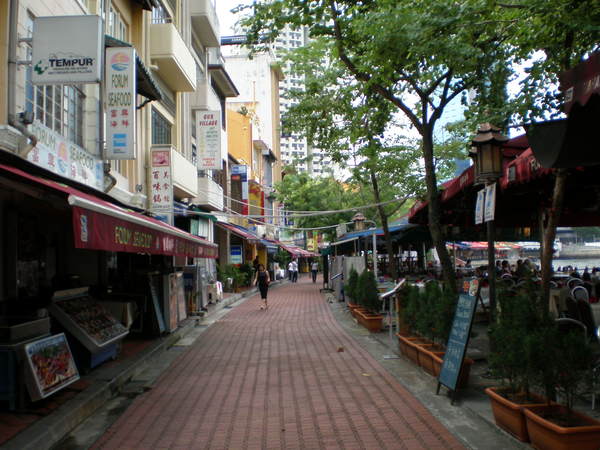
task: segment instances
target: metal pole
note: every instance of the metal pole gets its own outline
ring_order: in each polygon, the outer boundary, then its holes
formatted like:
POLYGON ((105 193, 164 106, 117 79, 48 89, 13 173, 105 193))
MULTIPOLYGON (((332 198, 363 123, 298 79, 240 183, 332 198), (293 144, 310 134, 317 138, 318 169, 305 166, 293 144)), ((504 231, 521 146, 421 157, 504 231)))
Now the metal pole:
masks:
POLYGON ((489 294, 490 319, 493 324, 496 308, 496 289, 495 256, 495 248, 494 244, 495 238, 495 230, 494 221, 491 220, 487 222, 488 256, 488 272, 489 294))
POLYGON ((376 231, 376 227, 373 231, 372 237, 373 253, 373 271, 376 281, 377 279, 378 274, 377 261, 377 255, 378 257, 377 250, 377 236, 376 231))
POLYGON ((389 298, 389 308, 388 308, 390 316, 389 325, 389 337, 390 343, 394 344, 393 343, 393 331, 394 313, 394 309, 395 295, 391 295, 389 298))

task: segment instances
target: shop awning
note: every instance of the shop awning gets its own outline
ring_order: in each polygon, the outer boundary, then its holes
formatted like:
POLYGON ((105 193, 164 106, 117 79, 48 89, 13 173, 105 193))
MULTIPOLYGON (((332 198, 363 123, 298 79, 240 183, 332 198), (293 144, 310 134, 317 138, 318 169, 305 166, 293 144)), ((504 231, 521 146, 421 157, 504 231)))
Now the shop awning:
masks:
POLYGON ((74 243, 75 248, 98 250, 208 258, 216 258, 218 251, 217 245, 160 221, 118 206, 114 204, 66 185, 31 175, 19 169, 10 166, 0 165, 0 170, 42 187, 64 194, 72 208, 74 243))
POLYGON ((223 229, 231 232, 253 244, 259 243, 260 239, 255 235, 248 230, 243 227, 233 224, 225 222, 217 221, 215 224, 223 229))

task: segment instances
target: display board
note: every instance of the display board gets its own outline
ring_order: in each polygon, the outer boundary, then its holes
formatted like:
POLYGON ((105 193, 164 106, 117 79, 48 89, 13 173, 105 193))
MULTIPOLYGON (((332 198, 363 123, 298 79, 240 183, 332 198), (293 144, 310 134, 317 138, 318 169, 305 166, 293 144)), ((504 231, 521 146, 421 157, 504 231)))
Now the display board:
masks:
POLYGON ((445 386, 450 390, 455 391, 460 372, 468 344, 473 319, 476 308, 478 283, 478 279, 465 279, 460 293, 455 312, 453 323, 447 344, 443 362, 438 381, 438 393, 440 384, 445 386))
POLYGON ((53 317, 92 353, 96 353, 104 347, 125 337, 130 332, 122 323, 115 318, 98 302, 93 299, 87 292, 87 288, 76 290, 56 292, 49 310, 53 317))
POLYGON ((64 333, 62 333, 32 342, 24 346, 24 353, 26 380, 28 390, 33 401, 45 398, 79 379, 79 374, 64 333))
POLYGON ((151 304, 158 329, 159 335, 166 331, 166 326, 163 314, 160 305, 160 295, 159 297, 161 276, 160 274, 148 274, 149 287, 152 300, 151 304))
POLYGON ((163 301, 163 310, 165 319, 165 323, 167 331, 170 332, 174 331, 178 325, 179 303, 178 280, 177 282, 178 274, 182 277, 182 272, 177 272, 165 275, 164 274, 163 286, 164 290, 163 301))

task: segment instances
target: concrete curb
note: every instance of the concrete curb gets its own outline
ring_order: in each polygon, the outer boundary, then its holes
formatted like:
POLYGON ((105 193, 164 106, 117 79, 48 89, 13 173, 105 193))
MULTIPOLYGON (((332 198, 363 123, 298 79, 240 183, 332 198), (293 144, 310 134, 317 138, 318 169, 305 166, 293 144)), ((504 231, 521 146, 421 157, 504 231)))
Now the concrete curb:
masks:
MULTIPOLYGON (((8 450, 35 450, 50 449, 64 438, 80 424, 88 418, 107 402, 119 394, 124 385, 145 370, 151 360, 159 356, 189 334, 194 328, 196 324, 196 317, 192 316, 181 323, 179 327, 172 333, 156 339, 146 348, 136 355, 127 360, 109 367, 99 369, 81 378, 91 380, 90 386, 62 405, 58 409, 47 416, 37 421, 10 440, 1 447, 8 450)), ((246 291, 232 295, 212 306, 201 321, 207 321, 222 310, 257 293, 258 289, 254 287, 246 291)), ((278 280, 271 283, 272 288, 283 284, 288 280, 278 280)))

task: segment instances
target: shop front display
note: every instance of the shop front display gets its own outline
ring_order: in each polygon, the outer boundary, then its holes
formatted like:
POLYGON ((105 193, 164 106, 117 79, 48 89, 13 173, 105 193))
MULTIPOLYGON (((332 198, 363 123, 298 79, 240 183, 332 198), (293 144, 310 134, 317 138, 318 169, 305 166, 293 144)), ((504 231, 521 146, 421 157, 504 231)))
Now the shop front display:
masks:
POLYGON ((25 372, 26 384, 32 400, 36 401, 47 397, 79 379, 79 374, 66 338, 65 334, 61 333, 29 343, 24 346, 25 372))
POLYGON ((74 351, 79 360, 91 368, 111 358, 115 358, 117 354, 117 344, 130 332, 127 328, 110 314, 104 306, 89 295, 87 287, 56 292, 49 310, 52 315, 87 351, 82 353, 75 343, 74 351))

